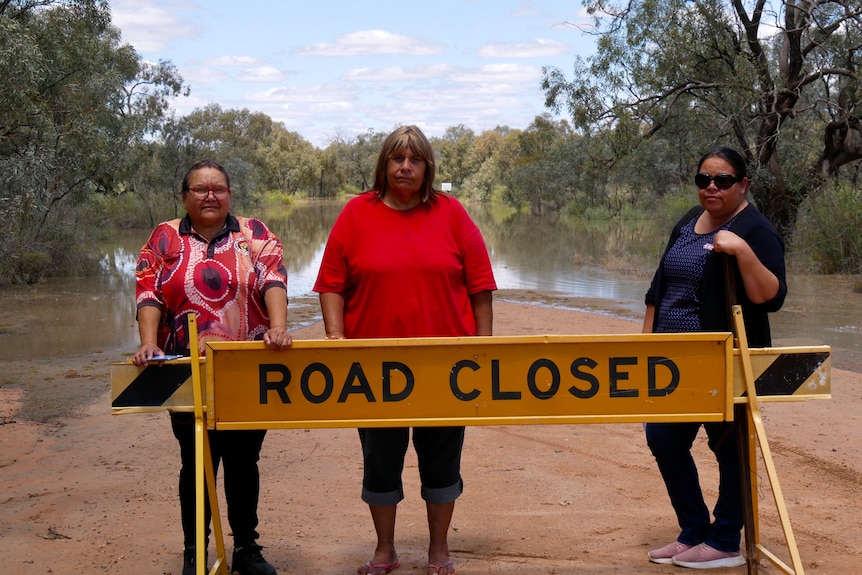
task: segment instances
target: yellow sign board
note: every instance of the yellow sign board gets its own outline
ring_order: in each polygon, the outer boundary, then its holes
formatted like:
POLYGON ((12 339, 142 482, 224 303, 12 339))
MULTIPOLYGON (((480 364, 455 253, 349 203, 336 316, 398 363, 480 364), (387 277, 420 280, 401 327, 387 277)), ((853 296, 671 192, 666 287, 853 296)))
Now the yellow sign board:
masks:
MULTIPOLYGON (((793 401, 813 399, 831 399, 831 348, 827 346, 800 346, 794 347, 752 348, 748 350, 757 397, 765 401, 793 401)), ((734 349, 734 395, 737 403, 745 403, 747 393, 739 350, 734 349)))
MULTIPOLYGON (((761 401, 773 402, 831 398, 831 359, 829 346, 750 348, 750 358, 758 396, 761 401)), ((116 414, 151 412, 167 410, 193 412, 194 404, 190 359, 184 358, 142 368, 138 368, 129 362, 111 364, 112 412, 116 414)), ((734 402, 746 402, 746 390, 738 350, 733 351, 734 402)), ((314 342, 296 342, 290 353, 314 342)), ((469 347, 476 342, 475 338, 461 340, 464 346, 469 347)), ((201 360, 202 379, 206 379, 206 362, 201 360)), ((512 338, 502 337, 494 340, 505 341, 512 338)), ((250 344, 261 348, 261 344, 250 344)), ((327 347, 334 342, 326 342, 327 347)))
MULTIPOLYGON (((111 364, 111 383, 112 413, 116 414, 153 412, 166 410, 194 412, 194 399, 191 363, 190 357, 163 362, 161 366, 156 362, 141 369, 129 362, 111 364)), ((201 363, 201 368, 205 370, 205 364, 201 363)))
POLYGON ((732 419, 733 390, 731 333, 689 333, 588 336, 555 336, 298 341, 285 352, 269 352, 260 342, 213 342, 207 351, 207 406, 209 426, 221 429, 443 425, 472 425, 668 421, 718 421, 732 419))
MULTIPOLYGON (((112 412, 129 413, 160 410, 195 411, 198 572, 205 570, 204 485, 208 484, 218 558, 212 570, 221 572, 226 562, 206 428, 257 429, 312 427, 356 427, 679 421, 720 421, 734 418, 734 403, 746 404, 742 423, 754 426, 755 434, 748 433, 748 452, 753 454, 755 438, 759 442, 793 564, 792 570, 758 542, 756 487, 751 486, 746 533, 749 567, 756 569, 758 551, 786 573, 803 573, 758 409, 761 397, 777 401, 830 398, 830 347, 748 349, 739 305, 732 308, 740 348, 734 348, 731 333, 693 333, 586 336, 556 336, 297 341, 288 351, 268 352, 262 342, 210 342, 205 358, 179 359, 138 368, 128 363, 112 365, 112 412)), ((755 458, 743 456, 743 477, 756 477, 755 458)), ((190 338, 197 340, 196 318, 189 317, 190 338)))

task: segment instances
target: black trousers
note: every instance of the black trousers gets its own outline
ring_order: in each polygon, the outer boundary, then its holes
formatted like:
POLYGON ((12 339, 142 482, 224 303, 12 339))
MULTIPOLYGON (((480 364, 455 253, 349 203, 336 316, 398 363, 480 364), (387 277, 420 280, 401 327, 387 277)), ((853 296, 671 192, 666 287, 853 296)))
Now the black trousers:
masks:
MULTIPOLYGON (((254 543, 259 536, 257 530, 260 481, 258 462, 266 430, 240 430, 218 431, 208 431, 214 471, 217 477, 220 462, 223 462, 225 499, 227 504, 228 522, 233 533, 234 547, 240 547, 254 543)), ((170 412, 172 430, 180 445, 181 465, 179 477, 179 493, 184 545, 188 547, 195 545, 196 525, 196 500, 194 414, 182 412, 170 412)), ((206 536, 210 534, 211 511, 207 494, 205 500, 206 536)))
MULTIPOLYGON (((461 454, 465 435, 465 427, 413 427, 413 442, 418 460, 418 467, 421 483, 421 496, 427 502, 440 504, 449 503, 457 499, 463 491, 463 483, 460 473, 461 454)), ((359 428, 364 463, 362 500, 371 505, 395 505, 404 498, 402 473, 409 440, 410 428, 359 428)))

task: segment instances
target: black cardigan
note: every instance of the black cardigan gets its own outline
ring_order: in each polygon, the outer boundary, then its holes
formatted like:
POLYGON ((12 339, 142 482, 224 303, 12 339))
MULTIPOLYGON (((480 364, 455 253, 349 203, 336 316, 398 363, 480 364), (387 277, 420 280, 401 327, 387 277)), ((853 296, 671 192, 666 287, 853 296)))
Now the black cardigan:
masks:
MULTIPOLYGON (((734 276, 732 285, 736 285, 736 301, 741 307, 748 342, 751 347, 771 347, 771 333, 767 314, 779 310, 783 304, 787 291, 783 240, 777 231, 752 203, 738 214, 734 223, 729 229, 747 242, 758 258, 779 280, 779 290, 775 297, 761 304, 752 303, 746 295, 742 278, 735 258, 720 253, 712 252, 708 255, 701 280, 699 293, 701 304, 700 317, 701 331, 720 332, 734 331, 730 322, 729 303, 725 273, 727 260, 734 276)), ((704 208, 697 206, 680 219, 674 227, 665 250, 646 295, 645 303, 656 307, 653 330, 658 313, 658 304, 665 292, 663 267, 668 251, 680 235, 683 226, 703 213, 704 208)))

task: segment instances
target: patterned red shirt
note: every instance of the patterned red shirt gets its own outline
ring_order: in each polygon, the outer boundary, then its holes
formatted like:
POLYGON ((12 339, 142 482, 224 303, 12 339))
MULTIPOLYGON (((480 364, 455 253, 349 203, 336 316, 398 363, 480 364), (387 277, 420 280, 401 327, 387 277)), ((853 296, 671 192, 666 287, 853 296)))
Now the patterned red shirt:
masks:
POLYGON ((157 306, 162 313, 156 344, 167 354, 182 353, 189 349, 187 316, 196 313, 200 352, 204 353, 206 340, 240 341, 262 339, 270 324, 264 301, 264 293, 272 287, 280 286, 286 290, 287 278, 281 241, 259 220, 228 215, 224 230, 210 242, 194 231, 188 216, 160 224, 154 229, 139 256, 136 272, 136 301, 138 310, 144 306, 157 306))

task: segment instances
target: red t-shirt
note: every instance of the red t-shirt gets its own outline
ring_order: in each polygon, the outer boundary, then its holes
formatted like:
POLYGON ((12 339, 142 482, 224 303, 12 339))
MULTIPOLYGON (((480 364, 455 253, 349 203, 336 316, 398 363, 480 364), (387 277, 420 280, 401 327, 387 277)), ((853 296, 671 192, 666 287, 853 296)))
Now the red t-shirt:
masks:
POLYGON ((479 229, 456 199, 442 193, 434 201, 406 210, 395 210, 379 200, 374 192, 366 192, 348 202, 334 224, 327 243, 314 291, 341 293, 345 299, 344 326, 346 338, 469 336, 477 334, 470 300, 470 294, 497 289, 487 249, 479 229))

